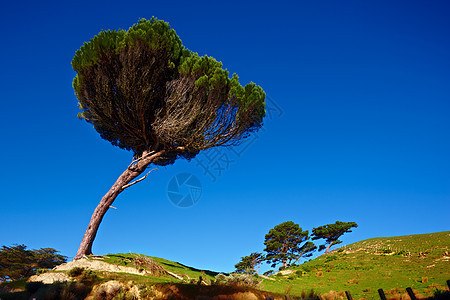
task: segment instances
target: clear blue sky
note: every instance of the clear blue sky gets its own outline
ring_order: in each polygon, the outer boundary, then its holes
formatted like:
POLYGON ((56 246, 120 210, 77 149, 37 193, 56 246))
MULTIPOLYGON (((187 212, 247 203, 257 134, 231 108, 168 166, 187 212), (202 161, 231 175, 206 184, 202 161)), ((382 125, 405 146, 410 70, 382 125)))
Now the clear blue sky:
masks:
POLYGON ((240 257, 263 249, 264 235, 277 224, 290 220, 307 229, 340 220, 357 222, 360 227, 343 238, 345 244, 372 237, 423 233, 449 230, 450 186, 450 6, 448 1, 281 1, 272 2, 220 1, 215 2, 157 1, 50 1, 11 1, 1 6, 0 21, 2 30, 0 83, 2 114, 0 197, 0 245, 23 243, 32 248, 53 247, 70 257, 74 256, 95 206, 131 160, 131 154, 117 148, 102 140, 89 124, 77 119, 77 101, 71 85, 75 73, 69 64, 76 50, 102 29, 128 28, 140 18, 157 17, 169 22, 189 49, 220 59, 231 73, 236 72, 244 84, 252 80, 262 86, 279 110, 265 121, 264 132, 238 157, 230 150, 221 150, 233 161, 214 182, 195 162, 180 161, 169 167, 161 167, 146 179, 120 195, 102 223, 93 249, 96 254, 135 252, 162 257, 200 268, 230 272, 240 257), (167 194, 168 183, 173 175, 188 171, 200 179, 203 189, 197 205, 182 209, 170 204, 167 194))

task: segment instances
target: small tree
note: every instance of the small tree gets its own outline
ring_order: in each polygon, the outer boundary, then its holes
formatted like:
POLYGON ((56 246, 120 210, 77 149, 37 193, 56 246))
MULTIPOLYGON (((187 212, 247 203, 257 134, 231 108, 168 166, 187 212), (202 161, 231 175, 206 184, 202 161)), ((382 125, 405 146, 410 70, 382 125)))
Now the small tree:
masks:
POLYGON ((270 262, 273 269, 277 264, 282 263, 284 268, 288 267, 297 262, 300 258, 311 256, 313 251, 317 248, 312 242, 307 241, 309 238, 309 233, 306 229, 304 232, 300 226, 292 221, 288 221, 277 225, 266 234, 264 243, 266 247, 264 250, 267 254, 265 259, 269 264, 270 262))
POLYGON ((338 221, 333 224, 329 224, 317 227, 318 228, 313 228, 312 240, 325 239, 325 244, 319 246, 319 252, 326 248, 325 255, 329 252, 331 246, 338 244, 343 242, 338 240, 344 233, 349 233, 353 231, 349 230, 354 227, 359 227, 355 222, 344 222, 338 221))
POLYGON ((2 246, 0 253, 0 281, 7 281, 16 280, 29 277, 35 274, 38 268, 44 269, 50 269, 62 263, 66 262, 66 257, 59 254, 58 255, 56 250, 51 248, 42 248, 38 250, 27 250, 25 245, 17 245, 13 246, 2 246))
POLYGON ((264 259, 264 255, 261 253, 254 252, 247 256, 241 258, 241 261, 237 264, 235 265, 236 271, 237 273, 258 274, 259 270, 259 267, 261 263, 264 259), (256 270, 255 272, 255 268, 256 266, 256 270))
POLYGON ((127 188, 144 179, 149 174, 137 179, 150 165, 171 165, 179 158, 192 159, 202 150, 218 146, 236 145, 244 138, 261 127, 265 111, 265 94, 261 88, 252 82, 242 87, 236 74, 230 78, 227 70, 222 68, 222 64, 211 57, 206 56, 202 57, 184 47, 180 39, 168 23, 153 18, 149 21, 142 19, 126 31, 118 30, 103 31, 82 46, 76 53, 72 61, 72 67, 77 73, 72 84, 81 110, 78 116, 91 124, 101 137, 113 145, 133 152, 134 160, 119 177, 95 209, 76 255, 75 260, 92 253, 92 245, 103 217, 118 195, 127 188))

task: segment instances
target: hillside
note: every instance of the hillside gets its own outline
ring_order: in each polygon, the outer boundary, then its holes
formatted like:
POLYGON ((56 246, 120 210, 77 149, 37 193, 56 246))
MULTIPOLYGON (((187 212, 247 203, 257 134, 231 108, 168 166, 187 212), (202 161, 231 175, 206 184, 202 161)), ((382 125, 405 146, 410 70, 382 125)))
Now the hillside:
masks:
POLYGON ((450 231, 436 233, 383 238, 374 238, 358 242, 335 250, 303 264, 292 268, 288 271, 272 276, 276 281, 264 281, 262 285, 263 289, 275 292, 288 293, 295 295, 300 295, 302 290, 313 289, 321 294, 325 294, 331 291, 340 292, 340 297, 345 297, 344 291, 350 291, 354 299, 379 299, 377 291, 380 287, 390 294, 404 293, 406 287, 412 287, 415 292, 422 295, 431 295, 436 288, 446 289, 446 280, 450 279, 450 231))
POLYGON ((216 272, 189 267, 177 262, 170 261, 160 258, 130 253, 109 254, 102 256, 95 256, 61 265, 51 271, 33 278, 32 280, 43 281, 46 285, 34 282, 25 288, 25 281, 0 284, 0 299, 47 299, 49 295, 59 295, 64 299, 96 299, 108 296, 117 299, 184 299, 264 299, 284 299, 284 294, 293 299, 309 297, 315 298, 315 293, 307 293, 312 290, 322 295, 322 299, 345 299, 345 291, 350 291, 354 299, 379 299, 377 290, 382 287, 388 298, 399 299, 401 294, 405 294, 405 287, 412 287, 417 296, 430 297, 436 289, 446 290, 446 280, 450 279, 450 231, 427 234, 369 239, 336 249, 329 253, 271 276, 257 278, 250 276, 237 277, 220 275, 216 272), (65 281, 65 283, 51 283, 56 280, 65 281))

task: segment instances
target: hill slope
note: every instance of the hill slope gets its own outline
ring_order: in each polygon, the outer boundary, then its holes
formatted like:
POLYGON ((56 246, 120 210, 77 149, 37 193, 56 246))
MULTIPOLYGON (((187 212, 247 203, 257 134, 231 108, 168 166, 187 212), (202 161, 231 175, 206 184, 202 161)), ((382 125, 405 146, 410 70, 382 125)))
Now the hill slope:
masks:
POLYGON ((277 281, 263 281, 263 289, 270 291, 295 295, 300 295, 302 290, 312 289, 322 294, 332 291, 341 292, 340 296, 344 296, 343 291, 350 291, 354 299, 379 299, 377 291, 380 287, 391 294, 404 293, 406 287, 412 287, 417 294, 430 295, 435 288, 446 289, 446 280, 450 279, 450 231, 434 233, 384 238, 374 238, 362 241, 340 248, 301 265, 291 268, 291 274, 271 276, 277 281))

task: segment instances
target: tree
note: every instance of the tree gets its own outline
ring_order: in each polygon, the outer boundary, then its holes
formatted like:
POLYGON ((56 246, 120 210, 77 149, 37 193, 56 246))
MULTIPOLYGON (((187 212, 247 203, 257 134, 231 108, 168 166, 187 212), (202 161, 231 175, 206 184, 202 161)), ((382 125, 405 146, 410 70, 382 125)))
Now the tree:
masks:
POLYGON ((326 240, 324 245, 319 245, 319 252, 326 248, 325 255, 329 252, 330 246, 338 244, 343 242, 338 240, 344 233, 349 233, 353 231, 349 230, 354 227, 359 227, 355 222, 344 222, 338 221, 333 224, 329 224, 317 227, 312 230, 313 234, 312 236, 312 240, 322 239, 326 240))
POLYGON ((143 19, 127 30, 114 30, 102 31, 79 49, 72 60, 72 67, 77 73, 72 84, 81 110, 78 116, 91 124, 101 137, 113 145, 133 152, 133 161, 103 197, 94 211, 75 258, 75 260, 92 253, 92 245, 103 217, 118 195, 125 189, 146 178, 148 174, 137 179, 150 165, 171 165, 179 158, 192 159, 201 151, 212 147, 236 145, 244 138, 261 127, 265 111, 265 94, 261 88, 252 82, 242 87, 235 73, 230 78, 227 70, 222 68, 222 63, 209 56, 201 57, 197 54, 185 48, 174 30, 165 22, 152 17, 150 21, 143 19))
POLYGON ((35 274, 38 268, 44 269, 42 268, 50 269, 62 263, 66 262, 67 258, 57 253, 58 251, 52 248, 42 248, 38 250, 27 250, 25 245, 16 245, 14 246, 3 246, 0 250, 0 281, 7 281, 16 280, 29 277, 35 274))
POLYGON ((306 229, 304 232, 300 226, 292 221, 288 221, 277 225, 266 234, 264 243, 266 247, 264 250, 267 254, 265 259, 269 264, 270 262, 273 269, 277 264, 282 263, 284 268, 288 267, 298 262, 299 259, 303 257, 310 257, 312 253, 317 247, 311 242, 307 241, 309 238, 309 233, 306 229))
POLYGON ((238 273, 244 273, 251 274, 258 273, 259 271, 259 267, 261 263, 264 259, 264 255, 262 253, 254 252, 247 256, 242 257, 240 262, 239 263, 235 265, 236 271, 238 273), (255 268, 256 266, 256 270, 255 272, 255 268))

